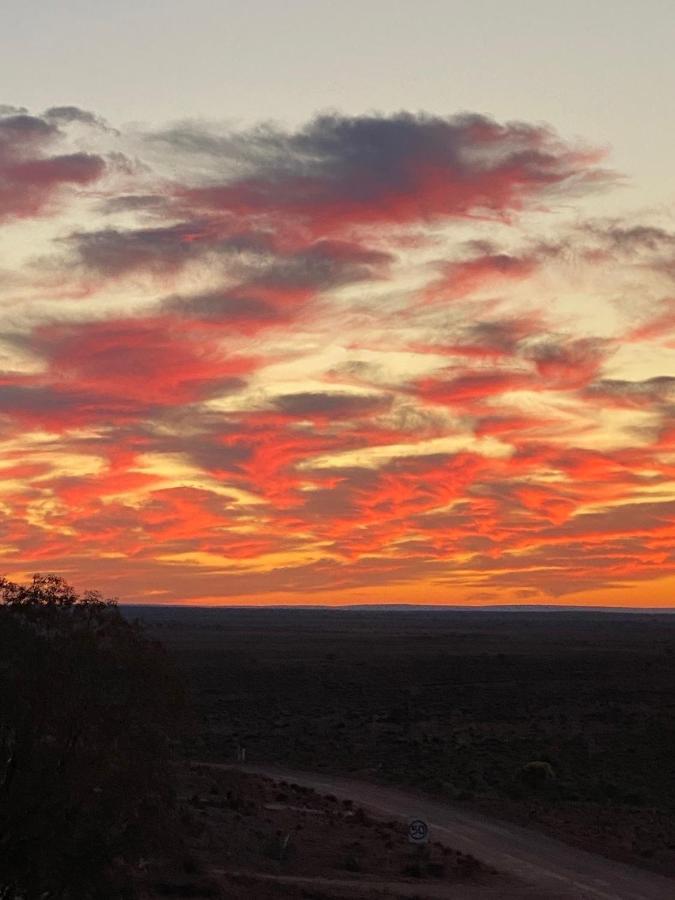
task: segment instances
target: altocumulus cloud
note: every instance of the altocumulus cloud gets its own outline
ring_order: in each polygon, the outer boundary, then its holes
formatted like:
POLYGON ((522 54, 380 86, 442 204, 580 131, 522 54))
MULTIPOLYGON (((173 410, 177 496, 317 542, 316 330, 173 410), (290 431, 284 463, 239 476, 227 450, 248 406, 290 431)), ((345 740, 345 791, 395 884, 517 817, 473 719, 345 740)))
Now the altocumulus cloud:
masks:
POLYGON ((64 104, 37 115, 20 108, 0 108, 0 220, 14 253, 0 288, 4 324, 0 376, 0 507, 5 569, 14 575, 43 568, 96 575, 103 588, 130 599, 346 599, 543 601, 562 592, 574 602, 637 602, 643 584, 672 584, 675 491, 672 352, 675 347, 673 224, 665 218, 583 219, 574 207, 576 197, 610 190, 620 177, 604 166, 602 151, 563 139, 550 127, 468 114, 320 115, 294 130, 270 123, 242 130, 187 121, 153 131, 114 129, 93 112, 64 104))

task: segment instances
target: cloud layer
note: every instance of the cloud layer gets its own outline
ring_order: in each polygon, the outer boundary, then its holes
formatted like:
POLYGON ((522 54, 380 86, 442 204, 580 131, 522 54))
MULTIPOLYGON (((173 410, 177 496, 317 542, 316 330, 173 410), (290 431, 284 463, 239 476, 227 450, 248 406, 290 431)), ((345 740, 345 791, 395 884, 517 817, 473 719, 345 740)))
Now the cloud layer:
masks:
POLYGON ((545 126, 494 121, 477 115, 320 116, 294 131, 270 123, 245 131, 187 121, 153 132, 113 130, 94 113, 61 106, 37 115, 16 108, 0 108, 0 238, 4 255, 0 344, 0 511, 3 570, 12 577, 47 568, 130 600, 150 602, 482 602, 667 603, 675 578, 675 229, 662 217, 629 222, 602 218, 602 196, 619 181, 596 149, 567 141, 545 126), (590 196, 599 212, 580 212, 590 196))

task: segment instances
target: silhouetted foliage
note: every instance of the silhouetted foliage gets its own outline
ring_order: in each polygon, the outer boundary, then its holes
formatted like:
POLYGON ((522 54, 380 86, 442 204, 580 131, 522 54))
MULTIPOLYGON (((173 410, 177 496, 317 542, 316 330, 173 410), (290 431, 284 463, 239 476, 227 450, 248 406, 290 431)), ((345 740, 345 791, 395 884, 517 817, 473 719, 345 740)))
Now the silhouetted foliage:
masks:
POLYGON ((535 788, 544 786, 556 781, 556 774, 551 764, 546 761, 537 761, 529 762, 523 766, 520 772, 520 777, 523 782, 529 786, 535 788))
POLYGON ((112 898, 130 896, 129 872, 141 854, 152 852, 166 826, 171 802, 170 735, 181 707, 181 690, 161 647, 148 639, 140 626, 125 619, 115 604, 90 591, 80 596, 58 576, 35 576, 29 585, 21 586, 0 578, 0 899, 9 900, 112 898))

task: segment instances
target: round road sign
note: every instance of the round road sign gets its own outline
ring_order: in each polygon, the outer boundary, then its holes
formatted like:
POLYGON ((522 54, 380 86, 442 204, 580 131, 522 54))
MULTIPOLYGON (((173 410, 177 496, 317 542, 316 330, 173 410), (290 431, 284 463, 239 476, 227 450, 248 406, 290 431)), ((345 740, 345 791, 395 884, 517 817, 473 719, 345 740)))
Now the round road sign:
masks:
POLYGON ((428 840, 429 829, 427 823, 421 819, 416 818, 411 820, 410 820, 408 828, 408 838, 411 843, 426 843, 428 840))

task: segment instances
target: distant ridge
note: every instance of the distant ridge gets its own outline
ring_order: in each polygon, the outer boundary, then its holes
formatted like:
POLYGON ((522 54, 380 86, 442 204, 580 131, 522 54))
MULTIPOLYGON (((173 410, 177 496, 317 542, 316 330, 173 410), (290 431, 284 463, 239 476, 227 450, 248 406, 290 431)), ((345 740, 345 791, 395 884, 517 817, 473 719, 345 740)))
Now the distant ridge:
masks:
POLYGON ((211 605, 189 604, 155 604, 121 603, 120 607, 124 610, 148 610, 167 611, 172 610, 208 612, 241 611, 311 611, 337 613, 346 612, 420 612, 439 613, 448 612, 471 613, 490 612, 537 613, 567 613, 648 614, 675 615, 675 607, 628 607, 606 606, 577 606, 560 604, 456 605, 414 604, 343 604, 339 605, 321 604, 233 604, 211 605))
POLYGON ((378 604, 374 605, 362 604, 360 605, 344 605, 332 608, 346 610, 366 610, 370 609, 416 611, 458 611, 467 612, 476 611, 495 612, 499 611, 522 612, 597 612, 620 613, 660 613, 675 614, 675 607, 623 607, 601 606, 582 606, 558 604, 533 604, 457 605, 409 604, 378 604))

